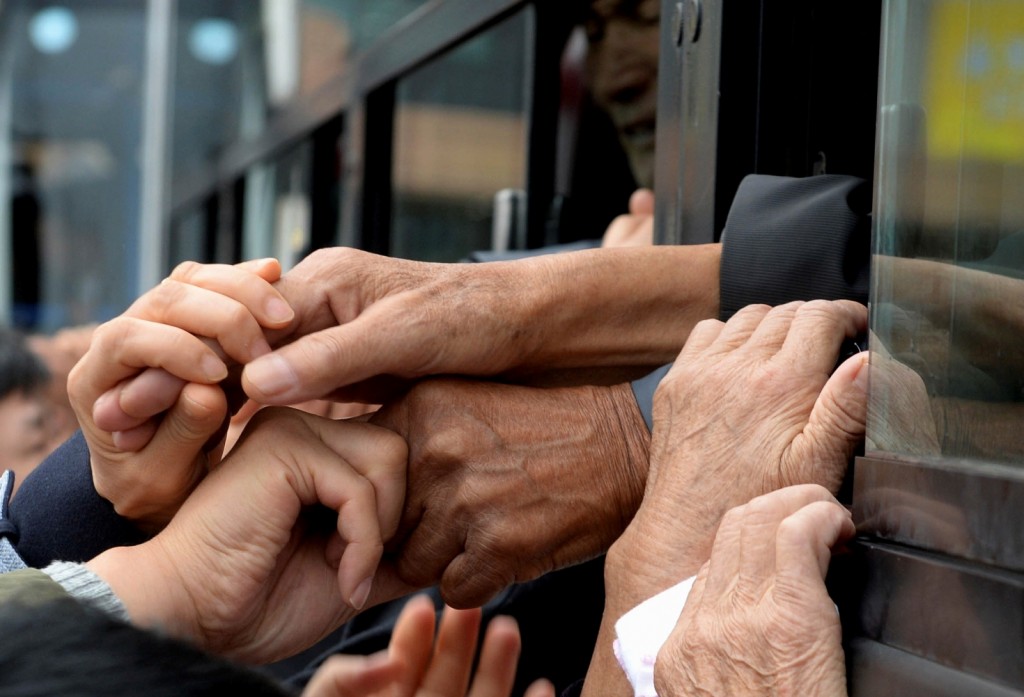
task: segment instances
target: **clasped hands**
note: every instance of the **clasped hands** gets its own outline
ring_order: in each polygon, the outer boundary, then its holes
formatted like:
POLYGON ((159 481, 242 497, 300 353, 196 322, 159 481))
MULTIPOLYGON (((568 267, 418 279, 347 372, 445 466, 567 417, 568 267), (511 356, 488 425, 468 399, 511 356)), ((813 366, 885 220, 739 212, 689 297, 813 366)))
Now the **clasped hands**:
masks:
MULTIPOLYGON (((311 385, 318 385, 317 370, 330 372, 331 360, 295 360, 296 355, 340 356, 363 373, 341 366, 337 371, 355 381, 358 390, 394 381, 382 370, 367 372, 363 363, 379 368, 391 360, 404 361, 365 353, 374 343, 352 344, 354 336, 374 336, 369 330, 360 334, 350 327, 346 345, 353 349, 349 355, 339 354, 341 335, 322 332, 320 327, 363 323, 364 327, 386 329, 380 322, 381 315, 393 323, 402 317, 404 325, 384 338, 401 338, 403 332, 413 332, 413 337, 440 337, 455 346, 456 356, 427 349, 425 362, 400 375, 403 379, 431 372, 483 373, 488 369, 500 370, 511 366, 508 354, 518 352, 527 357, 526 363, 544 356, 546 349, 532 332, 525 346, 516 332, 490 332, 486 321, 483 328, 461 342, 449 340, 459 333, 448 319, 438 323, 442 326, 425 329, 417 323, 419 317, 395 312, 396 304, 409 312, 410 294, 434 310, 461 297, 468 308, 475 304, 474 296, 448 292, 416 276, 425 271, 420 264, 401 262, 389 270, 407 273, 382 274, 378 267, 377 286, 364 277, 351 282, 381 292, 384 300, 315 291, 317 284, 328 284, 327 278, 311 272, 325 265, 312 263, 301 280, 315 288, 312 296, 327 299, 316 302, 307 299, 297 317, 281 311, 282 291, 294 292, 296 286, 281 282, 276 289, 270 285, 278 280, 279 270, 274 262, 262 261, 230 268, 188 265, 177 270, 171 280, 140 299, 125 316, 102 327, 71 390, 92 450, 98 489, 105 488, 118 494, 110 497, 123 513, 153 520, 158 526, 167 519, 217 459, 207 456, 207 445, 221 427, 227 412, 226 399, 217 386, 228 373, 225 358, 247 366, 242 386, 270 401, 305 398, 321 394, 340 396, 354 393, 334 374, 313 393, 311 385), (264 330, 276 342, 284 336, 299 337, 288 349, 284 372, 291 371, 296 380, 291 387, 286 379, 283 388, 275 390, 273 380, 260 379, 260 371, 253 367, 269 362, 280 378, 283 358, 279 351, 267 358, 270 349, 264 330), (156 479, 175 483, 155 493, 146 483, 156 479), (126 482, 140 485, 144 495, 133 500, 126 482), (221 355, 195 335, 215 338, 221 355), (391 285, 406 283, 411 287, 392 295, 391 285), (502 345, 506 337, 519 342, 514 350, 502 345), (142 390, 132 387, 148 380, 150 389, 142 390), (301 376, 294 370, 297 365, 304 367, 301 376), (440 295, 446 302, 430 301, 440 295), (154 471, 160 471, 160 477, 152 477, 154 471), (101 482, 110 476, 106 487, 101 482), (220 308, 211 314, 210 307, 220 308)), ((753 456, 762 455, 757 442, 767 439, 782 443, 780 452, 773 451, 753 472, 739 473, 753 488, 752 495, 806 475, 834 487, 840 475, 835 464, 823 467, 818 475, 807 469, 806 459, 825 454, 831 463, 846 459, 830 452, 836 441, 829 441, 828 435, 851 419, 835 389, 821 391, 834 360, 839 341, 864 329, 864 309, 849 303, 811 303, 768 312, 766 308, 745 311, 722 329, 709 324, 699 325, 677 364, 676 375, 690 371, 705 388, 695 401, 676 403, 664 396, 678 391, 670 388, 683 380, 669 380, 656 401, 656 423, 678 427, 677 437, 656 439, 651 463, 666 463, 686 458, 686 453, 705 451, 711 464, 725 462, 720 444, 736 442, 739 432, 748 429, 753 456), (698 358, 715 348, 734 348, 749 344, 764 352, 760 387, 769 386, 774 373, 784 376, 796 368, 794 381, 774 386, 793 398, 787 401, 792 405, 769 413, 761 422, 753 417, 765 415, 765 408, 779 406, 768 400, 754 400, 750 423, 744 427, 741 413, 719 420, 718 431, 687 427, 687 415, 715 413, 724 391, 712 381, 703 383, 703 376, 709 373, 698 358), (809 384, 797 390, 796 380, 809 378, 809 384), (804 327, 800 332, 790 331, 791 327, 804 327), (754 335, 759 341, 746 341, 754 335), (690 440, 693 446, 680 446, 690 440), (823 441, 814 434, 826 435, 823 441)), ((359 570, 343 575, 339 590, 332 599, 337 614, 328 613, 324 625, 333 625, 362 600, 367 576, 360 573, 379 561, 383 543, 396 520, 386 505, 377 509, 374 524, 364 528, 344 524, 346 509, 353 513, 361 509, 358 501, 339 502, 336 498, 331 501, 333 508, 341 507, 337 531, 329 533, 300 525, 298 537, 304 541, 310 532, 318 536, 315 559, 337 561, 339 570, 359 570), (351 537, 358 531, 362 538, 351 537)), ((657 503, 668 498, 658 492, 681 493, 663 473, 669 470, 667 464, 653 467, 649 478, 646 471, 646 442, 627 449, 618 458, 624 462, 627 474, 625 502, 611 505, 611 511, 598 511, 599 516, 617 517, 613 539, 631 517, 647 478, 645 505, 622 540, 635 539, 651 521, 656 521, 668 511, 657 503), (637 459, 645 461, 642 469, 634 466, 637 459)), ((720 488, 704 497, 697 488, 689 500, 708 503, 704 515, 687 520, 693 542, 688 551, 697 564, 705 558, 719 518, 733 500, 719 490, 730 481, 727 470, 702 480, 720 488)), ((278 444, 276 430, 266 427, 279 417, 272 413, 256 424, 255 435, 263 428, 268 440, 249 435, 216 472, 248 471, 243 463, 229 469, 231 462, 244 463, 246 451, 275 458, 274 449, 265 443, 278 444)), ((472 393, 472 385, 459 381, 425 383, 413 389, 405 398, 375 418, 399 425, 416 407, 410 396, 419 391, 459 392, 462 396, 472 393)), ((356 463, 349 463, 356 472, 356 491, 371 492, 376 504, 379 486, 395 473, 390 469, 360 469, 356 463)), ((275 476, 294 483, 294 465, 306 440, 300 437, 276 454, 275 476)), ((391 575, 386 565, 376 571, 370 603, 402 587, 408 590, 408 572, 405 579, 391 575)), ((292 534, 273 540, 269 546, 285 553, 281 558, 298 566, 309 561, 307 544, 297 544, 292 534)), ((211 507, 231 499, 225 477, 211 478, 194 495, 211 507), (224 499, 207 497, 203 492, 217 488, 223 490, 224 499)), ((555 555, 529 573, 537 574, 580 556, 600 552, 599 545, 609 543, 607 531, 581 549, 564 556, 555 555)), ((302 487, 293 486, 288 513, 278 520, 299 520, 302 507, 319 500, 302 487)), ((511 580, 507 571, 498 573, 474 593, 485 595, 511 580)), ((435 274, 436 283, 473 286, 473 278, 461 270, 444 271, 461 276, 456 282, 435 274)), ((858 369, 853 368, 837 371, 837 385, 845 389, 854 384, 858 369)), ((638 363, 663 360, 664 349, 648 349, 631 358, 638 363)), ((847 451, 860 436, 852 426, 838 439, 839 451, 847 451)), ((192 514, 199 504, 184 507, 178 520, 206 520, 206 514, 192 514)), ((525 475, 527 481, 538 475, 528 460, 511 480, 525 475)), ((613 329, 615 349, 620 358, 631 350, 629 345, 616 344, 623 332, 613 329)), ((415 454, 410 461, 410 490, 422 490, 420 485, 412 486, 418 471, 415 454)), ((272 627, 280 618, 253 617, 255 627, 272 627)), ((500 432, 493 432, 483 446, 507 445, 500 432)), ((259 587, 256 595, 263 599, 274 598, 274 587, 259 587)), ((227 635, 214 624, 200 629, 209 636, 227 635)), ((417 523, 428 520, 407 505, 399 517, 421 516, 417 523)), ((308 425, 312 416, 294 416, 314 431, 325 427, 308 425)), ((684 335, 694 324, 693 316, 680 323, 684 335)), ((614 432, 610 440, 629 443, 630 438, 614 432)), ((723 381, 730 382, 730 371, 717 371, 723 381)), ((170 533, 186 524, 174 522, 165 532, 170 533)), ((492 277, 490 290, 501 290, 501 284, 492 277)), ((736 394, 739 405, 750 391, 736 394)), ((269 568, 257 562, 252 566, 265 572, 269 568)), ((508 460, 522 459, 521 453, 512 453, 508 460)), ((262 648, 244 650, 260 656, 262 648)), ((388 263, 375 258, 370 266, 388 263)), ((511 312, 516 321, 522 320, 521 313, 511 312)), ((571 469, 565 468, 558 475, 564 478, 571 469)), ((368 424, 348 424, 344 426, 372 427, 368 424)), ((290 575, 283 573, 275 578, 287 580, 290 575)), ((571 360, 579 360, 591 346, 571 360)), ((295 304, 290 295, 284 306, 295 304)), ((694 482, 685 476, 676 482, 694 482)), ((601 398, 598 393, 590 393, 590 399, 601 398)), ((332 581, 336 570, 329 564, 332 581)), ((740 487, 726 492, 740 494, 740 487)), ((229 615, 239 617, 236 607, 229 615)), ((458 469, 458 463, 452 463, 451 471, 458 469)), ((210 526, 207 535, 219 526, 210 526)), ((476 494, 470 486, 469 498, 476 494)), ((316 497, 323 493, 314 487, 316 497)), ((322 628, 311 629, 317 635, 322 628)))

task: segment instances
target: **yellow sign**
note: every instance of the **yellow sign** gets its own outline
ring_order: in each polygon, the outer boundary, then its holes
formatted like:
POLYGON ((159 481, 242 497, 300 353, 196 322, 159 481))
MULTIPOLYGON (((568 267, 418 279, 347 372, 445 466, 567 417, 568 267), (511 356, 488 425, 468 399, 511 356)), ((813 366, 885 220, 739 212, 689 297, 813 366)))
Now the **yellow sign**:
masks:
POLYGON ((929 154, 939 158, 966 158, 1012 162, 1024 161, 1024 3, 1019 0, 942 0, 931 3, 932 8, 925 101, 927 112, 929 154))

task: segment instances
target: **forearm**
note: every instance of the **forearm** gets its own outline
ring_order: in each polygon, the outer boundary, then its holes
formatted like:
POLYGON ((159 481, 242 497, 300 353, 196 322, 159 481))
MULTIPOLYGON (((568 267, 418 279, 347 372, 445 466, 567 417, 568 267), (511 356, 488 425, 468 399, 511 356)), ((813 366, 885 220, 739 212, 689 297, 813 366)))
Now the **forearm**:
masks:
POLYGON ((592 250, 532 259, 520 318, 531 339, 523 367, 538 368, 593 366, 657 366, 671 361, 677 355, 695 323, 718 315, 720 245, 701 245, 592 250))
POLYGON ((594 697, 599 695, 628 697, 633 694, 633 690, 613 651, 613 643, 616 637, 615 624, 625 615, 639 604, 696 573, 706 555, 702 550, 711 545, 701 540, 663 540, 661 536, 646 533, 653 527, 665 530, 673 528, 661 524, 645 502, 645 507, 636 517, 626 532, 612 547, 607 556, 605 566, 605 605, 596 646, 583 688, 583 697, 594 697))

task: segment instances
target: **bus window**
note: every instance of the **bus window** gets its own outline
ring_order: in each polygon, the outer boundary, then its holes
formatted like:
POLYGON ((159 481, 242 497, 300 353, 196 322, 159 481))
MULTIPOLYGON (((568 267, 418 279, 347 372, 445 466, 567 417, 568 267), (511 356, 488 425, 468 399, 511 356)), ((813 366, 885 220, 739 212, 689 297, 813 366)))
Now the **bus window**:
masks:
POLYGON ((270 163, 257 166, 246 176, 242 258, 277 257, 286 271, 309 251, 311 235, 311 169, 312 147, 309 142, 304 142, 287 151, 270 163))
POLYGON ((921 2, 889 2, 886 31, 901 32, 900 38, 887 40, 883 75, 873 327, 879 346, 898 366, 893 368, 880 361, 873 372, 870 441, 881 452, 1024 464, 1024 350, 1020 342, 1024 287, 1024 31, 1024 6, 1013 0, 974 3, 952 0, 921 2))
POLYGON ((846 576, 859 584, 856 617, 844 617, 844 632, 859 638, 848 643, 851 695, 1019 695, 1024 686, 1021 602, 1024 574, 1020 513, 1024 496, 1024 352, 1020 342, 1024 310, 1024 5, 1015 0, 888 0, 884 10, 880 86, 872 280, 870 380, 866 454, 855 463, 852 508, 860 533, 857 573, 846 576))
POLYGON ((390 250, 393 255, 424 260, 455 261, 473 250, 491 248, 492 212, 495 196, 502 190, 524 191, 526 185, 527 93, 526 64, 529 14, 521 12, 398 81, 395 108, 392 230, 390 250))
POLYGON ((142 92, 146 29, 144 6, 104 0, 60 7, 28 2, 3 3, 0 27, 0 137, 4 142, 0 150, 0 196, 5 197, 0 238, 13 259, 0 271, 7 279, 10 268, 17 268, 14 291, 4 288, 0 301, 14 325, 45 331, 108 317, 125 308, 136 295, 139 158, 143 125, 142 92))

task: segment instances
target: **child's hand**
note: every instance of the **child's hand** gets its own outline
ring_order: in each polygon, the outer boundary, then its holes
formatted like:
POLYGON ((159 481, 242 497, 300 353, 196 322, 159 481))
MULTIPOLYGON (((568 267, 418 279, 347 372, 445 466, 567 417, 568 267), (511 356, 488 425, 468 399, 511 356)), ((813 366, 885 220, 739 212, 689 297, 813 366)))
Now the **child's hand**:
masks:
POLYGON ((219 383, 227 377, 230 363, 243 364, 270 350, 262 328, 281 328, 290 322, 294 314, 271 284, 281 276, 277 260, 265 259, 232 266, 189 264, 177 268, 174 281, 168 280, 145 294, 122 315, 96 329, 90 349, 68 377, 69 396, 90 448, 94 482, 98 492, 113 503, 119 514, 150 528, 161 528, 220 455, 215 436, 225 427, 228 414, 227 400, 219 383))
MULTIPOLYGON (((387 652, 367 657, 340 655, 331 658, 318 670, 303 693, 303 697, 510 697, 520 650, 520 636, 517 624, 509 617, 496 617, 487 628, 476 673, 470 680, 481 619, 480 609, 458 610, 445 607, 436 641, 434 637, 435 612, 433 604, 426 596, 415 596, 407 603, 398 620, 387 652)), ((548 681, 537 681, 527 689, 526 697, 554 697, 554 688, 548 681)))

